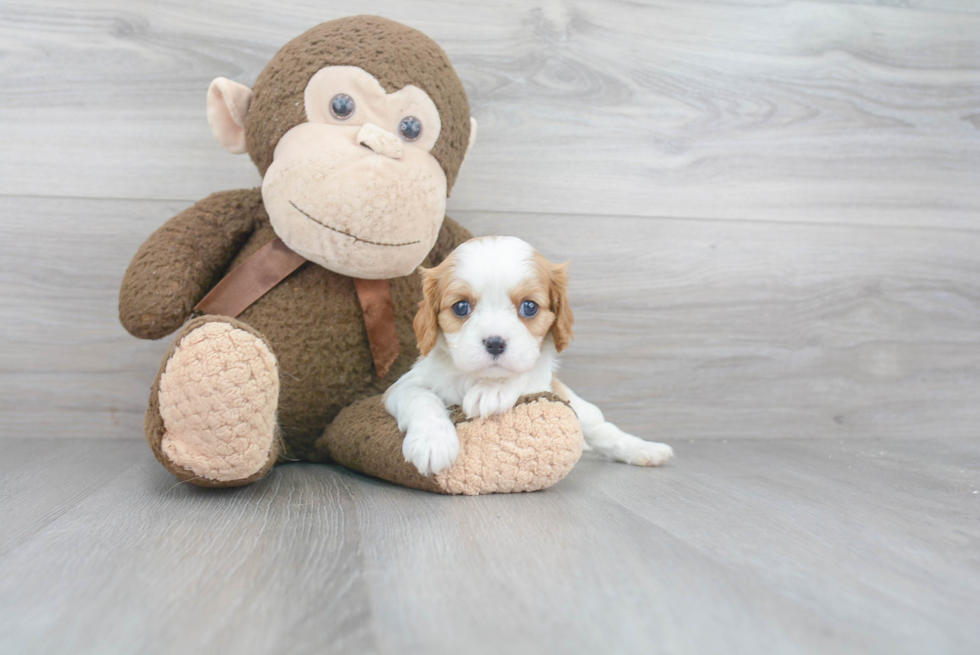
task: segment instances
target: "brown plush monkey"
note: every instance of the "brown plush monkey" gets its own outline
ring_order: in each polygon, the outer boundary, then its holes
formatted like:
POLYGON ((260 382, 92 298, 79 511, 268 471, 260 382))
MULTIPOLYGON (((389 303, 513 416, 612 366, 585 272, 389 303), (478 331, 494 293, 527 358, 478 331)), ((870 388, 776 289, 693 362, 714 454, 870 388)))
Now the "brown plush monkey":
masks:
MULTIPOLYGON (((343 407, 381 392, 408 369, 417 356, 412 321, 421 294, 417 266, 433 267, 471 234, 444 215, 446 199, 476 131, 464 89, 442 48, 420 32, 383 18, 360 16, 323 23, 285 45, 260 74, 252 89, 219 77, 208 90, 208 120, 217 139, 233 153, 248 152, 263 177, 262 188, 216 193, 171 219, 142 244, 125 275, 120 292, 120 320, 128 331, 139 338, 157 339, 179 330, 152 388, 144 429, 157 459, 178 478, 206 487, 239 486, 261 478, 277 460, 327 461, 332 455, 329 440, 315 444, 343 407)), ((358 452, 354 467, 376 475, 410 466, 403 461, 364 464, 360 444, 373 438, 357 426, 375 424, 349 412, 342 443, 336 452, 358 452)), ((400 437, 386 425, 389 441, 400 437)))

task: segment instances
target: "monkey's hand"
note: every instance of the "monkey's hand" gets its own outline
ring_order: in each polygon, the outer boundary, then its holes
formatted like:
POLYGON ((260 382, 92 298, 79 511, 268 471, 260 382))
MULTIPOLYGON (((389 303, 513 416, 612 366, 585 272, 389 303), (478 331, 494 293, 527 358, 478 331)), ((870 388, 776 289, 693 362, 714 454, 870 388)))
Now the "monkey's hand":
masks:
POLYGON ((178 329, 190 315, 194 307, 220 278, 257 225, 257 218, 263 215, 260 189, 221 192, 213 194, 172 218, 146 240, 139 249, 126 272, 120 289, 119 316, 124 328, 136 337, 147 339, 158 339, 178 329))

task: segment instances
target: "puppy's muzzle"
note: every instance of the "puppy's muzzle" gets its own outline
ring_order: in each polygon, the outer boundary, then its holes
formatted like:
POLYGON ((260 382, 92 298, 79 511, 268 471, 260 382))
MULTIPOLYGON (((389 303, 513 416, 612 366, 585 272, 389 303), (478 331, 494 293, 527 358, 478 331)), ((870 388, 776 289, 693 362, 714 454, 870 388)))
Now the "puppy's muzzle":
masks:
POLYGON ((483 343, 487 352, 495 358, 502 354, 506 348, 506 341, 499 336, 492 336, 483 340, 483 343))

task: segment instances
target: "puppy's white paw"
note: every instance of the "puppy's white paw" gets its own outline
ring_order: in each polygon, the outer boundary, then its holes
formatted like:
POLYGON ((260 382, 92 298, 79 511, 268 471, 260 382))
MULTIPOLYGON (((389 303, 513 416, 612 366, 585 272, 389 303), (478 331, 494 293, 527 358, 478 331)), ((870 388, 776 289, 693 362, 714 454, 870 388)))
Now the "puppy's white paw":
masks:
POLYGON ((626 433, 611 423, 606 422, 598 425, 584 428, 585 438, 597 453, 616 461, 639 466, 660 466, 669 460, 673 455, 672 447, 662 443, 647 441, 626 433))
POLYGON ((510 385, 477 384, 469 389, 463 399, 462 405, 464 412, 468 418, 478 417, 483 418, 508 411, 513 408, 520 396, 519 391, 510 385))
POLYGON ((628 464, 642 466, 659 466, 667 462, 673 455, 673 451, 670 446, 662 443, 644 441, 637 439, 637 442, 631 444, 623 449, 623 461, 628 464))
POLYGON ((455 427, 445 416, 423 420, 417 420, 408 426, 402 449, 405 459, 416 467, 422 475, 426 476, 440 472, 451 467, 458 457, 460 446, 455 427))

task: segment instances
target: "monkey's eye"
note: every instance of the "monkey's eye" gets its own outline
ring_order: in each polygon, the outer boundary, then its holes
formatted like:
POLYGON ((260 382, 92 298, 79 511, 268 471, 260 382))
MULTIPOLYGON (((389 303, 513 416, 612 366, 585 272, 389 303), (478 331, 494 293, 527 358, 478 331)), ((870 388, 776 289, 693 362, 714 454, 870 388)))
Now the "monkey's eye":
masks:
POLYGON ((459 301, 452 306, 452 310, 454 314, 458 317, 465 317, 470 313, 471 309, 470 303, 467 301, 459 301))
POLYGON ((400 135, 404 140, 409 142, 417 140, 420 136, 422 131, 422 124, 415 116, 407 116, 402 119, 399 124, 398 129, 400 135))
POLYGON ((519 310, 519 315, 525 318, 533 318, 538 312, 538 305, 534 301, 528 300, 523 301, 519 310))
POLYGON ((330 111, 333 116, 339 120, 346 120, 354 113, 355 105, 353 98, 346 94, 337 94, 332 99, 330 103, 330 111))

